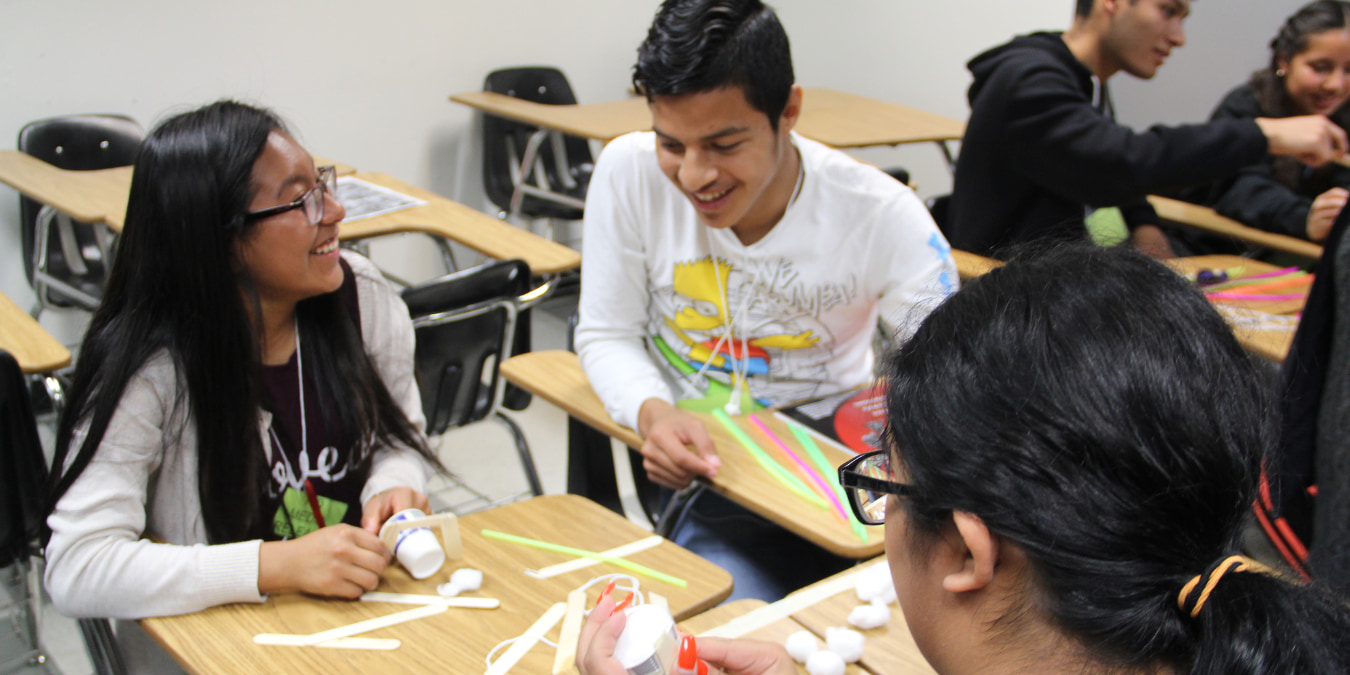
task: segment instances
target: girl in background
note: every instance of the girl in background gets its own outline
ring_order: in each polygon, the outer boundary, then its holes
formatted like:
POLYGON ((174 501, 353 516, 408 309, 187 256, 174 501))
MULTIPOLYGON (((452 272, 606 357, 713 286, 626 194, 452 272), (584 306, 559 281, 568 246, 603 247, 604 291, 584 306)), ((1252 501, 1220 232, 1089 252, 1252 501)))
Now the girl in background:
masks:
MULTIPOLYGON (((1211 119, 1272 117, 1276 118, 1315 114, 1324 115, 1343 128, 1350 129, 1350 106, 1344 105, 1350 96, 1350 3, 1340 0, 1316 0, 1289 17, 1271 43, 1271 65, 1253 74, 1249 82, 1232 90, 1213 112, 1211 119)), ((1332 224, 1350 196, 1350 169, 1334 163, 1314 170, 1291 157, 1268 156, 1264 162, 1247 167, 1230 178, 1189 193, 1189 199, 1211 206, 1219 213, 1256 228, 1319 242, 1325 240, 1332 224)))

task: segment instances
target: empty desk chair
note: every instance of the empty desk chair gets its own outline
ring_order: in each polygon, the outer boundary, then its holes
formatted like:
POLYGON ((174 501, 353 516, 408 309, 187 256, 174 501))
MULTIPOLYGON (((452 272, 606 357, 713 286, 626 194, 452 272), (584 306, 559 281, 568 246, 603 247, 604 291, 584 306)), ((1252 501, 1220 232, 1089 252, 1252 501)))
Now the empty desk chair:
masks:
MULTIPOLYGON (((26 273, 38 299, 34 317, 46 308, 76 308, 91 311, 98 305, 110 261, 111 235, 100 226, 72 221, 69 217, 26 197, 21 197, 21 235, 26 273)), ((44 119, 29 123, 19 133, 17 149, 62 169, 85 171, 132 165, 143 135, 141 127, 128 117, 116 115, 74 115, 44 119)))
POLYGON ((431 494, 444 499, 451 510, 459 514, 529 495, 541 495, 543 491, 529 447, 519 426, 500 411, 504 407, 516 410, 525 409, 530 399, 527 393, 508 385, 499 375, 499 364, 514 354, 529 350, 528 335, 519 322, 522 312, 550 292, 547 285, 532 289, 529 267, 521 260, 498 261, 450 274, 404 290, 401 295, 409 309, 416 335, 415 368, 429 435, 434 436, 490 417, 505 426, 512 436, 529 490, 495 502, 482 492, 452 478, 452 488, 431 494), (452 491, 468 493, 466 501, 456 503, 452 491))
MULTIPOLYGON (((587 187, 594 166, 588 140, 485 114, 483 120, 484 181, 486 194, 502 211, 501 216, 519 216, 531 219, 581 220, 587 187)), ((558 69, 549 67, 521 67, 492 71, 485 80, 484 90, 544 104, 557 105, 573 104, 577 102, 565 76, 558 69)))

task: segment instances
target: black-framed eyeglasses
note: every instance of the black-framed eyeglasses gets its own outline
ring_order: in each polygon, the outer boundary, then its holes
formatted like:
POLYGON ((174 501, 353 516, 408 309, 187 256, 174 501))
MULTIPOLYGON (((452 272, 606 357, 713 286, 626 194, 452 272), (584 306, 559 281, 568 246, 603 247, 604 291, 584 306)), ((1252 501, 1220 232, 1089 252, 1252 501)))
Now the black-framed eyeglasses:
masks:
POLYGON ((315 185, 294 201, 289 203, 262 209, 245 214, 246 221, 251 222, 283 213, 302 207, 310 225, 318 225, 324 218, 325 192, 337 200, 337 178, 334 166, 326 166, 318 168, 318 178, 315 185))
POLYGON ((839 480, 848 498, 855 517, 862 523, 868 525, 883 525, 885 520, 887 495, 907 497, 915 495, 915 488, 911 485, 896 481, 891 471, 888 450, 876 450, 858 455, 839 466, 839 480))

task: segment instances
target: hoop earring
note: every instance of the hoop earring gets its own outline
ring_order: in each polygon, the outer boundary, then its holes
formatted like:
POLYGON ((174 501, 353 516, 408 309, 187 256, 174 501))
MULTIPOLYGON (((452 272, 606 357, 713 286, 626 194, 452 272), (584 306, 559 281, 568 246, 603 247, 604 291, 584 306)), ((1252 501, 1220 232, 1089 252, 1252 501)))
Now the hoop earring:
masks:
POLYGON ((1287 74, 1285 69, 1277 69, 1274 74, 1279 78, 1284 78, 1287 74))

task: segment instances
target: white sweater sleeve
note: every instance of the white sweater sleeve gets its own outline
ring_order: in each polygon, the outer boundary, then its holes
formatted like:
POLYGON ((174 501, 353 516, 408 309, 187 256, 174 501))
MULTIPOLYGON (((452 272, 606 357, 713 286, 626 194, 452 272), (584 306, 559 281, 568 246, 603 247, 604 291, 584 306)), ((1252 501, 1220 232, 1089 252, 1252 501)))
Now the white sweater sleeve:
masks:
MULTIPOLYGON (((344 256, 357 278, 364 345, 393 400, 400 407, 419 434, 424 433, 426 422, 414 373, 415 336, 407 308, 370 260, 345 251, 344 256)), ((362 505, 381 492, 394 487, 410 487, 424 494, 431 465, 415 450, 399 446, 378 449, 373 457, 370 474, 360 496, 362 505)))
POLYGON ((588 191, 584 224, 582 282, 575 344, 583 368, 608 413, 621 425, 636 428, 639 408, 649 397, 674 402, 674 397, 656 365, 651 360, 644 346, 649 299, 646 231, 661 224, 644 222, 633 205, 646 197, 634 161, 633 145, 646 136, 626 136, 612 142, 600 155, 588 191))
POLYGON ((897 345, 909 339, 927 316, 949 295, 958 289, 958 274, 948 243, 941 234, 926 208, 917 197, 910 193, 884 207, 880 218, 891 226, 876 229, 881 240, 871 247, 875 255, 870 266, 885 278, 879 304, 879 318, 891 331, 889 335, 897 345))
MULTIPOLYGON (((89 465, 61 498, 47 521, 53 532, 47 548, 45 582, 58 611, 68 616, 134 618, 183 614, 226 603, 263 601, 257 587, 260 540, 220 545, 157 544, 142 538, 146 528, 147 490, 151 477, 163 463, 166 439, 176 436, 167 429, 174 404, 171 367, 164 358, 152 361, 129 381, 102 441, 89 465), (147 376, 150 369, 171 370, 166 377, 147 376)), ((82 430, 71 443, 77 449, 84 435, 82 430)))

